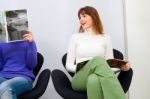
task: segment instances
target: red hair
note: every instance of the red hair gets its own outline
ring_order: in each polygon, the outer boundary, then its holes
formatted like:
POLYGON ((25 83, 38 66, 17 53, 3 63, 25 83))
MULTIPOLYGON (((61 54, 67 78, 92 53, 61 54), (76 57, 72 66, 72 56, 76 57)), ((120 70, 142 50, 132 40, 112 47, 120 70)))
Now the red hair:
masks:
MULTIPOLYGON (((103 28, 102 23, 100 19, 99 15, 96 9, 92 7, 88 6, 86 6, 82 8, 78 11, 78 16, 79 20, 80 18, 81 13, 82 15, 86 14, 90 16, 91 16, 91 17, 93 21, 93 25, 94 23, 93 28, 94 32, 96 32, 98 34, 103 34, 103 28)), ((83 30, 82 26, 80 26, 79 31, 80 32, 84 32, 84 28, 83 30)))

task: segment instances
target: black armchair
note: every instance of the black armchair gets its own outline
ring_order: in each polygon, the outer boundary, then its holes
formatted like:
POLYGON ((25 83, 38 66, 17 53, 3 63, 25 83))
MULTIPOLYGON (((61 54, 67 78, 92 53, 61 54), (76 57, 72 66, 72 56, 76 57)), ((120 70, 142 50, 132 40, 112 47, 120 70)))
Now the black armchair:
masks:
MULTIPOLYGON (((63 99, 87 99, 87 94, 86 92, 82 92, 74 91, 71 86, 71 83, 67 76, 63 71, 56 69, 54 70, 53 70, 51 75, 52 77, 52 79, 55 89, 59 95, 63 97, 63 99)), ((132 76, 132 70, 131 68, 129 73, 124 73, 124 72, 119 74, 119 78, 118 78, 123 88, 124 92, 126 93, 129 88, 131 82, 132 76), (125 80, 127 81, 123 81, 124 82, 120 81, 120 79, 122 80, 122 78, 122 77, 126 77, 125 78, 125 79, 123 78, 123 80, 125 80), (125 84, 127 83, 128 85, 125 84), (124 75, 125 74, 127 75, 124 75)), ((124 60, 122 59, 124 58, 122 53, 119 51, 115 49, 113 49, 114 57, 115 58, 124 60)), ((66 59, 67 55, 66 53, 62 58, 62 61, 64 68, 66 64, 66 59)), ((74 74, 75 73, 68 72, 72 77, 74 74)))
MULTIPOLYGON (((49 80, 51 71, 48 69, 44 69, 39 75, 39 76, 36 83, 34 87, 31 91, 26 92, 18 96, 18 99, 37 99, 42 96, 46 89, 48 85, 49 80)), ((37 65, 33 70, 34 75, 35 75, 36 77, 39 72, 43 64, 44 60, 44 59, 42 55, 43 54, 37 53, 38 57, 37 55, 38 60, 38 64, 37 65)))

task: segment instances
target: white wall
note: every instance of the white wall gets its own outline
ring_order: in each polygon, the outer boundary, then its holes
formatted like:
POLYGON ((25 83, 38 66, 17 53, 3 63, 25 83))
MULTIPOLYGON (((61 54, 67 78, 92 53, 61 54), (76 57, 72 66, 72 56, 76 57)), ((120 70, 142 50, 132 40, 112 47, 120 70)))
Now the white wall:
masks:
POLYGON ((150 73, 150 43, 149 45, 150 39, 150 11, 149 13, 150 5, 150 1, 148 0, 126 0, 126 12, 127 30, 128 48, 128 59, 129 59, 134 70, 134 74, 132 84, 130 90, 130 99, 150 99, 150 81, 149 77, 150 73))
MULTIPOLYGON (((78 20, 77 13, 79 9, 80 8, 86 5, 89 5, 95 7, 98 11, 101 16, 105 32, 109 34, 112 38, 113 46, 114 48, 118 49, 124 53, 125 52, 124 43, 124 32, 123 13, 122 0, 0 0, 0 9, 1 11, 5 10, 14 9, 27 9, 28 13, 29 26, 31 30, 34 34, 35 41, 36 41, 39 52, 41 52, 44 56, 45 60, 43 69, 48 68, 52 70, 58 68, 64 70, 61 63, 61 59, 62 55, 66 52, 70 36, 78 31, 79 24, 78 20)), ((46 91, 46 92, 42 98, 40 99, 49 99, 50 96, 53 99, 61 99, 61 97, 55 92, 51 79, 50 80, 49 86, 46 91)))

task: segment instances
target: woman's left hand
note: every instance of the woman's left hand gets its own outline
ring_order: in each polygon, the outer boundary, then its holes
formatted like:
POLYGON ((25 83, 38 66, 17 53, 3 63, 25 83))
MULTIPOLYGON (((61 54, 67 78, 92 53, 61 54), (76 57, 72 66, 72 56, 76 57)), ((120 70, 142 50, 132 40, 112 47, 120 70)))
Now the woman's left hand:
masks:
POLYGON ((129 63, 127 63, 121 67, 122 72, 123 71, 127 71, 131 68, 129 63))
POLYGON ((23 35, 23 40, 25 40, 31 42, 33 41, 33 37, 32 32, 28 31, 28 33, 23 35))

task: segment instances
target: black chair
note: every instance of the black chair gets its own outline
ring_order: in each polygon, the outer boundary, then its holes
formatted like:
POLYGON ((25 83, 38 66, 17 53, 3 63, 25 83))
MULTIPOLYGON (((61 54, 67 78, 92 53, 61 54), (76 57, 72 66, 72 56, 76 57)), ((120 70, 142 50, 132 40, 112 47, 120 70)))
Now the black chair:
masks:
MULTIPOLYGON (((52 79, 55 89, 59 95, 63 97, 63 99, 87 99, 87 94, 86 92, 82 92, 74 91, 71 86, 71 83, 67 76, 63 71, 56 69, 54 70, 53 70, 51 75, 52 77, 52 79)), ((124 58, 122 53, 119 51, 115 49, 113 49, 114 58, 120 59, 124 60, 122 59, 124 58)), ((66 64, 66 59, 67 55, 66 53, 62 58, 62 61, 64 68, 66 64)), ((75 73, 68 72, 72 77, 74 74, 75 73)), ((126 93, 128 89, 129 88, 124 89, 123 87, 123 89, 125 92, 126 93)))
MULTIPOLYGON (((51 71, 48 69, 44 69, 39 75, 39 76, 35 85, 32 90, 24 93, 18 96, 18 99, 38 99, 42 96, 46 89, 47 88, 50 77, 51 71)), ((38 64, 37 65, 33 70, 34 75, 37 76, 43 64, 44 60, 43 56, 39 52, 37 53, 38 57, 37 55, 38 60, 38 64)))

